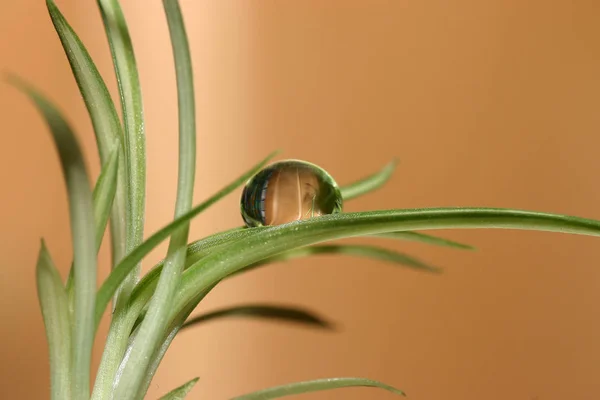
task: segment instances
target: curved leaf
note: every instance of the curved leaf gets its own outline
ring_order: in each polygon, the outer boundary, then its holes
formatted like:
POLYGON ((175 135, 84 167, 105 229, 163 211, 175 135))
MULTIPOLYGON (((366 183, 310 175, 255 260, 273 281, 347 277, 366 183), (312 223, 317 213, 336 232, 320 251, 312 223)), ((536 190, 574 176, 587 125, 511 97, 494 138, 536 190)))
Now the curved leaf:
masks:
MULTIPOLYGON (((102 169, 93 191, 92 198, 93 202, 94 218, 96 230, 96 251, 99 252, 111 208, 115 195, 117 184, 118 156, 118 149, 114 148, 106 163, 102 169)), ((73 283, 73 273, 74 275, 73 265, 71 265, 66 284, 66 289, 71 302, 75 299, 72 297, 73 283)))
MULTIPOLYGON (((435 273, 441 272, 440 268, 428 265, 410 256, 374 246, 364 245, 327 245, 323 246, 313 246, 290 250, 254 263, 230 275, 231 277, 240 273, 244 273, 256 268, 280 261, 319 254, 344 254, 377 259, 435 273)), ((186 268, 192 265, 203 257, 213 252, 219 251, 220 248, 235 241, 239 241, 268 228, 262 227, 247 229, 234 229, 230 231, 219 233, 193 243, 188 246, 186 262, 186 268)), ((140 297, 147 298, 152 294, 142 292, 154 290, 158 277, 161 273, 163 261, 161 261, 148 272, 134 289, 131 296, 131 304, 136 304, 133 309, 137 310, 144 305, 137 304, 140 297)), ((139 315, 137 324, 143 319, 143 315, 139 315)))
POLYGON ((310 326, 328 329, 333 329, 333 324, 323 319, 311 311, 296 307, 281 306, 266 304, 248 304, 250 305, 235 306, 219 309, 214 311, 199 315, 186 321, 181 328, 181 330, 217 319, 235 317, 246 317, 270 319, 286 322, 292 322, 310 326))
POLYGON ((378 381, 363 378, 343 377, 338 378, 329 378, 293 383, 261 390, 256 392, 236 397, 231 400, 264 400, 275 399, 288 396, 312 392, 319 391, 350 387, 371 387, 380 388, 401 396, 405 396, 405 392, 378 381))
POLYGON ((95 231, 93 215, 92 193, 83 158, 79 145, 70 127, 55 107, 32 87, 14 77, 9 81, 29 96, 43 116, 50 129, 60 160, 68 192, 70 217, 74 259, 74 313, 71 356, 72 360, 73 384, 72 393, 75 398, 86 398, 89 394, 90 367, 94 330, 94 322, 93 317, 95 297, 96 271, 95 231))
POLYGON ((386 210, 321 216, 313 219, 271 227, 247 238, 243 241, 237 241, 227 246, 218 252, 211 253, 197 262, 185 271, 173 311, 177 312, 199 292, 246 266, 282 252, 296 248, 330 240, 395 231, 459 228, 490 228, 521 229, 569 233, 596 236, 600 236, 600 221, 562 215, 506 209, 488 208, 432 208, 433 209, 386 210))
POLYGON ((250 170, 238 178, 211 197, 185 214, 176 219, 169 224, 158 231, 137 247, 122 260, 113 270, 98 291, 95 315, 96 325, 98 325, 108 303, 118 287, 125 278, 145 256, 172 233, 192 218, 200 213, 247 181, 247 179, 253 175, 263 167, 276 153, 275 151, 250 170))
MULTIPOLYGON (((127 181, 126 200, 127 204, 126 223, 126 251, 130 252, 143 241, 145 215, 146 155, 145 130, 143 111, 141 88, 133 47, 125 19, 118 0, 98 0, 99 7, 113 58, 114 67, 117 78, 124 123, 124 166, 127 173, 124 177, 127 181)), ((137 265, 129 277, 123 283, 121 289, 127 298, 141 271, 137 265)))
POLYGON ((213 286, 199 295, 180 312, 171 323, 164 338, 163 339, 160 347, 153 354, 148 368, 144 377, 141 392, 140 392, 144 397, 158 368, 164 356, 170 345, 186 320, 203 298, 212 290, 213 286))
POLYGON ((117 188, 117 178, 119 155, 119 150, 116 146, 112 151, 102 169, 92 194, 94 214, 94 218, 96 229, 96 250, 99 251, 107 224, 117 188))
MULTIPOLYGON (((124 399, 144 396, 141 388, 152 358, 148 356, 158 350, 163 332, 167 327, 169 311, 173 296, 179 283, 186 257, 186 248, 189 232, 189 224, 185 223, 181 228, 174 232, 171 238, 163 270, 159 279, 156 289, 138 333, 132 343, 131 350, 125 363, 121 379, 116 385, 115 397, 124 399)), ((174 54, 177 84, 179 119, 179 165, 175 217, 179 217, 189 211, 192 205, 195 170, 196 144, 195 105, 193 77, 189 47, 182 15, 177 0, 163 0, 174 54)))
POLYGON ((393 232, 381 233, 373 235, 374 236, 385 238, 405 240, 418 242, 426 244, 430 244, 444 247, 448 247, 457 249, 470 250, 475 250, 475 247, 435 236, 425 234, 418 232, 405 231, 403 232, 393 232))
MULTIPOLYGON (((147 279, 146 276, 154 272, 156 278, 161 271, 155 269, 145 276, 135 287, 129 302, 117 308, 113 314, 113 318, 97 375, 92 398, 97 399, 104 399, 103 394, 111 392, 112 383, 128 343, 128 337, 141 312, 151 297, 156 286, 157 279, 147 279)), ((264 166, 277 152, 270 155, 246 173, 214 195, 206 201, 158 231, 130 253, 111 273, 98 292, 95 315, 96 327, 98 326, 104 311, 114 292, 121 282, 140 260, 182 224, 201 212, 244 183, 264 166)))
POLYGON ((441 268, 435 267, 427 264, 410 256, 390 250, 374 246, 366 245, 312 245, 314 246, 304 247, 286 251, 277 255, 269 257, 265 259, 252 264, 238 271, 239 272, 244 272, 270 263, 289 260, 294 258, 325 254, 339 254, 356 256, 376 259, 394 263, 421 270, 438 273, 442 271, 441 268))
POLYGON ((353 183, 340 188, 343 200, 346 201, 363 195, 373 191, 381 187, 389 180, 395 169, 398 161, 394 160, 389 163, 381 170, 374 174, 361 179, 353 183))
POLYGON ((167 394, 161 397, 159 400, 184 400, 187 395, 192 389, 195 385, 199 379, 198 377, 189 381, 183 385, 173 390, 167 394))
MULTIPOLYGON (((116 143, 118 147, 119 157, 123 158, 122 140, 123 134, 121 125, 113 102, 103 79, 84 45, 59 10, 53 0, 47 0, 47 7, 54 26, 63 46, 72 71, 89 114, 94 130, 100 158, 102 164, 106 166, 116 143)), ((113 262, 120 260, 125 254, 125 210, 126 206, 125 191, 125 167, 121 165, 118 172, 119 176, 118 185, 115 190, 115 198, 112 210, 111 235, 111 248, 113 255, 113 262)), ((101 241, 102 236, 97 236, 97 241, 101 241)), ((105 228, 103 226, 100 231, 104 232, 105 228)))
POLYGON ((46 331, 49 353, 51 381, 51 400, 71 399, 71 360, 69 356, 71 349, 71 334, 67 294, 62 284, 60 276, 47 250, 44 241, 42 241, 37 263, 36 274, 38 297, 46 331))

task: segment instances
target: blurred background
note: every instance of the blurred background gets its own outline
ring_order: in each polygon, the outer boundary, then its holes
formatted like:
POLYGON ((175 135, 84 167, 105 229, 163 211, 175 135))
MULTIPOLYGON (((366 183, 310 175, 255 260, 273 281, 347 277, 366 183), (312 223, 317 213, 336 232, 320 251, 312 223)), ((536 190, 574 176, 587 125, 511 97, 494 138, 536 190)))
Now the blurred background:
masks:
MULTIPOLYGON (((346 211, 443 206, 486 206, 520 208, 600 219, 599 159, 600 105, 600 3, 594 0, 398 1, 203 1, 181 0, 193 54, 197 94, 198 160, 195 203, 202 201, 274 149, 282 149, 281 158, 300 158, 323 166, 343 185, 377 170, 394 157, 401 159, 398 170, 386 188, 346 204, 346 211)), ((249 302, 270 302, 311 308, 340 325, 339 332, 326 332, 287 324, 239 319, 215 322, 183 332, 174 342, 147 396, 154 399, 196 375, 202 377, 190 398, 219 399, 286 382, 333 376, 365 376, 403 388, 412 400, 457 399, 520 400, 595 399, 600 388, 600 319, 600 242, 593 238, 549 233, 493 230, 435 232, 477 246, 477 252, 443 249, 419 244, 389 241, 382 244, 446 268, 437 276, 363 259, 321 256, 269 267, 231 279, 212 293, 196 312, 249 302)), ((36 295, 34 270, 40 237, 44 237, 64 277, 71 259, 67 201, 58 159, 43 121, 24 96, 3 82, 0 86, 0 117, 3 134, 0 149, 1 200, 0 337, 0 397, 8 399, 48 399, 49 374, 45 336, 36 295)), ((177 131, 176 92, 170 43, 161 1, 123 0, 140 69, 146 119, 148 172, 146 236, 172 219, 176 185, 177 131)), ((43 1, 4 2, 0 20, 0 70, 17 73, 39 87, 59 105, 79 133, 94 179, 100 171, 91 125, 43 1)), ((92 54, 113 95, 117 93, 108 46, 95 2, 63 0, 57 2, 92 54)), ((241 189, 193 221, 192 239, 242 224, 238 204, 241 189)), ((345 389, 303 397, 307 399, 392 399, 392 394, 368 389, 345 389)), ((108 274, 109 249, 104 243, 99 280, 108 274)), ((146 270, 165 254, 165 244, 144 263, 146 270)), ((99 362, 102 341, 97 339, 94 366, 99 362)), ((104 321, 99 339, 103 338, 109 325, 104 321)))

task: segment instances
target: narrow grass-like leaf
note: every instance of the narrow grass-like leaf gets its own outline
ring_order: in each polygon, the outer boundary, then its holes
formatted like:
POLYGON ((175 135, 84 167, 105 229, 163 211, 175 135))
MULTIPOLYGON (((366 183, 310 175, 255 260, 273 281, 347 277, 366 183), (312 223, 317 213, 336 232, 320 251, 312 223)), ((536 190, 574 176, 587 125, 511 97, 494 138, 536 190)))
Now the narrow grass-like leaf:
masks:
POLYGON ((187 213, 181 216, 151 236, 122 260, 119 264, 110 274, 98 291, 96 311, 95 315, 97 326, 110 299, 123 280, 135 266, 138 262, 171 234, 192 218, 200 213, 236 189, 262 168, 271 159, 278 153, 273 152, 263 160, 247 172, 239 177, 207 200, 197 206, 187 213))
MULTIPOLYGON (((185 223, 182 227, 175 231, 171 238, 165 263, 154 294, 124 367, 122 376, 115 389, 115 397, 125 399, 141 397, 144 377, 151 361, 150 356, 158 349, 163 333, 167 327, 172 300, 180 280, 180 276, 185 264, 187 242, 189 234, 189 224, 185 223)), ((179 119, 179 167, 177 193, 175 211, 175 218, 185 214, 192 207, 195 170, 196 141, 194 85, 189 46, 182 14, 177 0, 164 0, 163 3, 170 33, 174 57, 177 84, 179 119)))
MULTIPOLYGON (((112 392, 112 380, 115 375, 127 345, 127 338, 140 313, 152 295, 156 286, 157 279, 142 279, 136 286, 130 302, 115 311, 107 339, 94 389, 94 399, 104 399, 112 392)), ((181 225, 213 204, 243 184, 278 153, 274 152, 237 179, 207 200, 186 214, 180 217, 153 235, 126 257, 111 273, 98 292, 95 317, 97 326, 112 295, 122 280, 140 260, 181 225)))
POLYGON ((199 295, 182 310, 174 319, 170 324, 160 346, 155 352, 144 377, 141 391, 141 395, 145 396, 147 391, 156 372, 167 350, 186 320, 203 298, 211 291, 214 286, 199 295))
POLYGON ((12 78, 11 82, 30 97, 44 117, 51 131, 59 156, 68 192, 74 259, 74 314, 71 355, 72 359, 73 385, 73 395, 76 399, 89 397, 90 367, 94 330, 94 310, 96 275, 95 228, 93 216, 92 193, 83 158, 79 145, 70 127, 53 105, 31 87, 16 78, 12 78))
POLYGON ((44 242, 42 241, 37 263, 36 274, 38 297, 46 331, 49 353, 51 380, 51 400, 71 400, 71 360, 70 356, 71 348, 71 330, 69 320, 68 299, 59 274, 51 259, 44 242))
POLYGON ((296 307, 285 306, 265 304, 246 304, 248 305, 234 306, 220 309, 193 317, 185 322, 181 329, 189 328, 218 319, 234 317, 244 317, 268 319, 284 322, 291 322, 314 327, 329 329, 333 329, 333 324, 311 311, 296 307))
POLYGON ((117 188, 117 176, 119 161, 119 149, 115 147, 103 167, 97 181, 92 194, 94 214, 94 218, 96 229, 96 250, 99 251, 107 224, 117 188))
POLYGON ((198 377, 189 381, 183 385, 173 390, 167 394, 161 397, 159 400, 184 400, 189 392, 190 392, 199 379, 198 377))
MULTIPOLYGON (((106 226, 108 222, 109 215, 114 198, 117 186, 117 178, 119 154, 119 149, 115 147, 106 162, 102 169, 93 191, 92 197, 93 201, 94 218, 96 230, 96 251, 99 251, 106 226)), ((72 264, 70 270, 66 284, 66 288, 69 298, 71 304, 74 300, 72 291, 73 289, 73 278, 74 270, 72 264)), ((72 303, 69 309, 73 310, 72 303)))
POLYGON ((268 264, 281 261, 285 261, 296 258, 322 254, 343 255, 349 255, 375 259, 390 262, 409 267, 414 269, 437 273, 442 272, 441 268, 429 265, 413 257, 391 250, 379 247, 367 245, 316 245, 289 250, 254 263, 238 271, 243 272, 268 264))
MULTIPOLYGON (((120 94, 124 126, 124 154, 127 185, 126 198, 127 205, 126 222, 126 252, 130 252, 143 241, 145 213, 146 155, 145 131, 141 87, 133 47, 124 16, 118 0, 97 0, 100 10, 111 51, 120 94)), ((120 290, 124 295, 126 299, 138 279, 141 266, 137 265, 128 278, 124 280, 120 290)))
MULTIPOLYGON (((290 250, 254 263, 228 276, 230 277, 263 266, 271 264, 275 262, 288 260, 293 258, 304 257, 319 254, 344 254, 377 259, 431 272, 441 272, 440 268, 428 265, 410 256, 374 246, 362 245, 322 245, 290 250)), ((263 227, 244 229, 233 229, 229 231, 218 233, 192 243, 188 245, 186 261, 186 269, 202 258, 213 252, 219 251, 222 247, 235 241, 241 241, 268 228, 263 227)), ((157 279, 161 272, 164 261, 159 261, 142 279, 132 293, 131 302, 136 303, 142 291, 155 287, 157 279)), ((142 316, 137 319, 141 320, 142 316)))
POLYGON ((329 378, 293 383, 261 390, 256 392, 236 397, 231 400, 267 400, 312 392, 351 387, 373 387, 383 389, 398 395, 405 396, 404 392, 386 384, 373 380, 362 378, 344 377, 338 378, 329 378))
POLYGON ((344 201, 350 200, 373 191, 381 187, 389 180, 397 165, 397 160, 394 160, 389 163, 381 170, 376 173, 361 179, 351 184, 341 187, 340 190, 344 201))
MULTIPOLYGON (((118 147, 119 157, 123 159, 122 139, 123 135, 121 125, 115 107, 105 83, 91 57, 83 44, 55 4, 53 0, 47 0, 47 7, 53 23, 63 46, 74 76, 89 114, 94 130, 101 163, 106 166, 116 143, 118 147)), ((112 210, 111 227, 111 248, 114 266, 125 254, 126 221, 125 216, 126 209, 125 172, 125 166, 121 165, 118 170, 119 178, 115 191, 115 198, 112 210)), ((97 236, 97 240, 101 241, 102 236, 97 236)), ((106 229, 102 226, 102 232, 106 229)))
POLYGON ((440 246, 466 250, 476 250, 473 246, 461 243, 431 235, 425 234, 418 232, 413 232, 408 231, 404 232, 391 232, 376 234, 372 236, 375 236, 385 238, 405 240, 440 246))
POLYGON ((386 210, 330 215, 268 228, 239 242, 234 242, 219 251, 206 256, 185 271, 173 312, 176 313, 198 293, 235 272, 251 264, 291 249, 336 239, 396 231, 467 228, 493 228, 516 229, 559 232, 595 236, 600 236, 600 221, 547 213, 493 208, 434 208, 426 209, 386 210))

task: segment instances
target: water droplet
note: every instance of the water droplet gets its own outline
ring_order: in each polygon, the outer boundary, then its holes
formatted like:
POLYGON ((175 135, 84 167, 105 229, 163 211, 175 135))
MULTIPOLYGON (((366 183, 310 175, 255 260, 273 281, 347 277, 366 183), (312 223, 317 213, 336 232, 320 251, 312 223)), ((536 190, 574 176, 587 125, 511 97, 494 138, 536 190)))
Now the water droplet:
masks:
POLYGON ((247 226, 252 227, 268 225, 278 225, 328 214, 342 212, 342 197, 336 181, 323 169, 313 164, 298 160, 285 160, 269 165, 255 175, 246 183, 241 198, 241 210, 242 216, 247 226))

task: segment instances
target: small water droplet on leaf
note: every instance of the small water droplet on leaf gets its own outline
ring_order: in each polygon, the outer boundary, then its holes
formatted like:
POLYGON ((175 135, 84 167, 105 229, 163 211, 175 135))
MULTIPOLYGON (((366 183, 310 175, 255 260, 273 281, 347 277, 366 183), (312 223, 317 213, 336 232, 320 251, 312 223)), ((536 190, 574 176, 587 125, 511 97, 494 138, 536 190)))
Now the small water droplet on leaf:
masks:
POLYGON ((286 160, 271 164, 256 174, 246 184, 241 195, 241 210, 242 216, 247 226, 252 227, 270 225, 278 225, 316 217, 328 214, 338 213, 342 211, 342 197, 338 186, 334 179, 323 169, 316 165, 300 160, 286 160))

